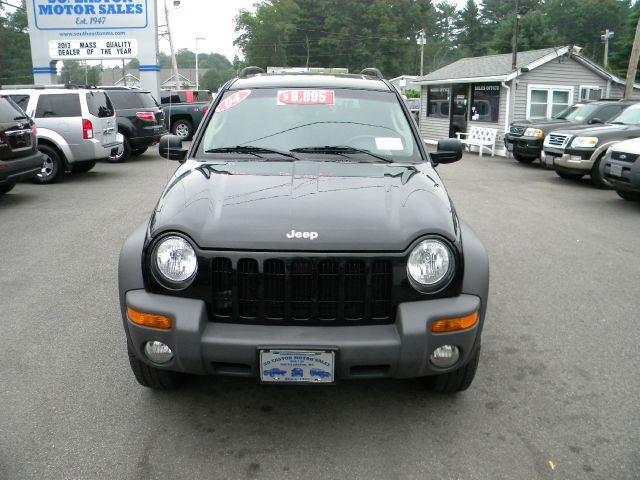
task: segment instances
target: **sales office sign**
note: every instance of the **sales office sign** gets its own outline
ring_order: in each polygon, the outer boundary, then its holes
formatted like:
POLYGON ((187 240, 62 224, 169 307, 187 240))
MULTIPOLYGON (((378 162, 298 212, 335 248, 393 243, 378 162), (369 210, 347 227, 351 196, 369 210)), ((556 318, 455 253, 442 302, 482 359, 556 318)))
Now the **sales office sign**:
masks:
POLYGON ((116 59, 125 58, 135 58, 138 54, 138 45, 137 40, 133 39, 124 40, 116 39, 103 40, 101 39, 92 39, 88 40, 49 40, 49 54, 50 58, 55 60, 74 59, 105 59, 112 58, 116 59))
POLYGON ((153 0, 32 0, 33 13, 36 29, 41 30, 101 30, 144 29, 149 25, 148 2, 153 0))

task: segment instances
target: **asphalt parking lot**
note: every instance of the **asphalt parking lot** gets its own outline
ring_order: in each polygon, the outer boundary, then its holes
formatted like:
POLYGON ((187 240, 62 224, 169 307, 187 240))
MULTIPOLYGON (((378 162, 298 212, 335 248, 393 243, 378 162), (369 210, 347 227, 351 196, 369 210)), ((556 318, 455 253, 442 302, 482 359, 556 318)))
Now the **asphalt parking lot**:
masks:
POLYGON ((426 394, 418 381, 360 381, 319 388, 264 387, 246 379, 195 379, 182 390, 162 394, 138 387, 129 369, 117 300, 117 258, 126 235, 148 218, 163 186, 177 164, 159 158, 155 149, 124 165, 98 164, 91 173, 68 176, 63 183, 47 186, 22 184, 0 199, 0 241, 3 253, 0 280, 0 383, 0 479, 313 478, 412 479, 640 479, 640 375, 638 314, 640 267, 640 203, 623 202, 614 192, 593 189, 586 180, 570 183, 537 166, 522 166, 511 160, 466 155, 460 163, 437 167, 462 218, 472 225, 487 247, 491 260, 491 289, 478 376, 469 390, 454 397, 426 394))

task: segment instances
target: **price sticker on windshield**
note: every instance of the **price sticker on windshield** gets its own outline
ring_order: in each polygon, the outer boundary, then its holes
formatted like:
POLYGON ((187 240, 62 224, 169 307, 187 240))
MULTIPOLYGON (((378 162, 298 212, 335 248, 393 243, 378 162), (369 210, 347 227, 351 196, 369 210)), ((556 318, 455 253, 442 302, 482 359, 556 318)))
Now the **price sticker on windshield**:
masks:
POLYGON ((251 90, 242 90, 234 93, 230 95, 220 102, 215 111, 218 112, 222 112, 231 108, 237 105, 243 101, 251 94, 251 90))
POLYGON ((298 90, 279 90, 277 96, 277 105, 334 105, 334 90, 320 90, 316 89, 310 90, 298 90))

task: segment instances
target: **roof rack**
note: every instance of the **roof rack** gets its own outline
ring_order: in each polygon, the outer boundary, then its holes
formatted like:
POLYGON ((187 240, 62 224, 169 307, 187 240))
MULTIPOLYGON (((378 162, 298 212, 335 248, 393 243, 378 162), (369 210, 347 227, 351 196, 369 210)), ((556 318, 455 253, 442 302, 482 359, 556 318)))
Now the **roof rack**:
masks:
POLYGON ((242 69, 239 75, 239 78, 247 78, 256 75, 260 74, 264 74, 266 73, 262 68, 255 66, 250 66, 242 69))
POLYGON ((49 85, 0 85, 0 89, 71 89, 86 88, 84 87, 72 84, 53 84, 49 85))
POLYGON ((382 80, 384 78, 380 70, 376 68, 370 67, 364 69, 359 73, 362 75, 375 77, 382 80))

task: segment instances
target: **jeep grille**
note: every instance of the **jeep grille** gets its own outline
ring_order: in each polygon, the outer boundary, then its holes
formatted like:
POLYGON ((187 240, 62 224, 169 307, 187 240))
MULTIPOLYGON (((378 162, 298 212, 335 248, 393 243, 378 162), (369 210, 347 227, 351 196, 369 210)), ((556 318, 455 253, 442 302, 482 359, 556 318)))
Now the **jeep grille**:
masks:
POLYGON ((516 135, 520 136, 523 135, 523 134, 526 129, 525 127, 517 126, 511 126, 510 129, 510 133, 516 135))
POLYGON ((238 321, 250 323, 303 324, 365 324, 390 323, 394 321, 396 304, 393 300, 393 270, 391 261, 386 259, 314 258, 272 258, 261 261, 251 258, 241 258, 234 263, 229 257, 212 258, 212 298, 211 313, 214 321, 238 321))

